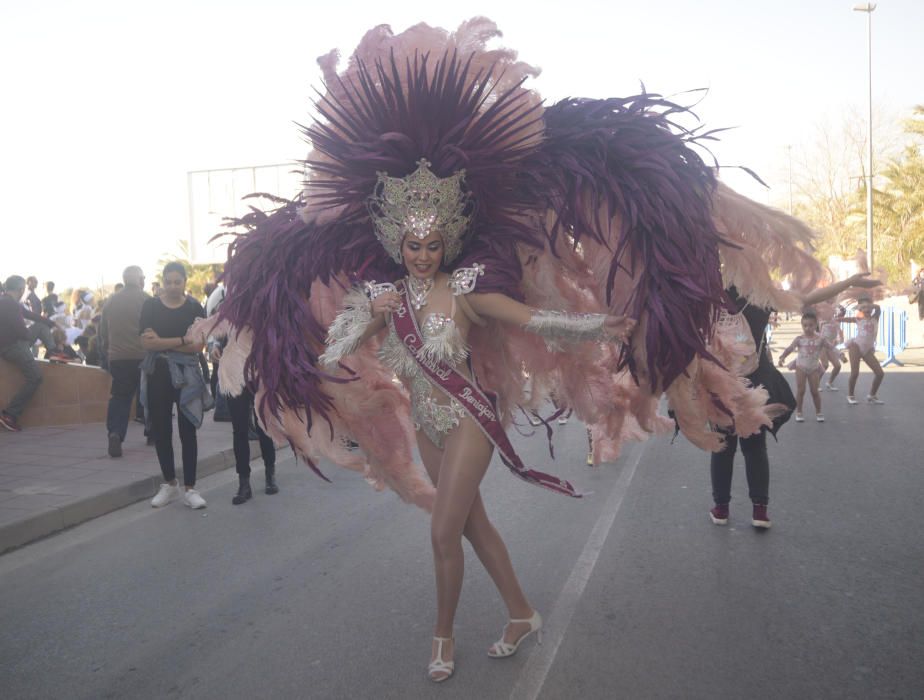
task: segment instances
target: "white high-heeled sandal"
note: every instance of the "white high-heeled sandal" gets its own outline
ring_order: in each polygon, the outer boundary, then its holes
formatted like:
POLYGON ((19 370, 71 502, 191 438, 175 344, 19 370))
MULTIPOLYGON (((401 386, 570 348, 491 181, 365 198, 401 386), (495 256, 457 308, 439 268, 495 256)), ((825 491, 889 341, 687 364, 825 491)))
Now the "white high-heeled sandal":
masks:
POLYGON ((428 674, 431 681, 439 683, 449 679, 454 674, 454 660, 446 661, 442 660, 443 650, 443 643, 452 641, 453 638, 432 637, 438 642, 436 654, 436 658, 428 665, 428 674), (438 676, 434 674, 446 674, 438 676))
POLYGON ((513 619, 509 620, 508 624, 524 623, 529 624, 530 629, 525 633, 514 643, 509 643, 505 641, 503 637, 492 645, 488 652, 488 656, 492 658, 503 658, 511 656, 515 654, 522 642, 533 633, 537 633, 537 641, 540 646, 542 642, 542 619, 539 613, 535 611, 530 619, 513 619))

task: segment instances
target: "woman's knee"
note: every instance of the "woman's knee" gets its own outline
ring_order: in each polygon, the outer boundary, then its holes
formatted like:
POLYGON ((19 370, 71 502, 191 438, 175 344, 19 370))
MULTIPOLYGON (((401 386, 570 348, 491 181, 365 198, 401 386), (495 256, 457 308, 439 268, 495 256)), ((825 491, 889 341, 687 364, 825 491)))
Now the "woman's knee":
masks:
POLYGON ((445 556, 457 550, 460 546, 464 528, 461 529, 452 523, 434 519, 431 522, 431 542, 435 555, 440 556, 445 556))
POLYGON ((766 434, 763 430, 755 435, 740 439, 740 446, 742 454, 746 456, 750 456, 766 452, 766 434))

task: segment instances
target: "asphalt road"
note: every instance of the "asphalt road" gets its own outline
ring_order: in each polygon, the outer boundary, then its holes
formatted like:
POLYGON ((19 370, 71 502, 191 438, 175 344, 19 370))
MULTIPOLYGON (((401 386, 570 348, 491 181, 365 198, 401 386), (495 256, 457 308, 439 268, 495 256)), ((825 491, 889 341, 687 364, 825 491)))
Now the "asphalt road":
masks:
MULTIPOLYGON (((887 405, 847 407, 842 394, 825 394, 827 423, 788 424, 771 447, 771 531, 752 530, 742 467, 737 465, 730 527, 714 527, 709 521, 708 458, 683 441, 661 438, 627 449, 620 461, 593 471, 584 466, 584 429, 576 421, 560 430, 553 471, 595 494, 580 502, 527 485, 493 464, 483 487, 487 506, 509 547, 526 591, 547 622, 544 646, 529 641, 514 658, 497 661, 484 655, 504 624, 504 607, 471 551, 457 623, 456 676, 438 687, 426 679, 434 601, 427 517, 388 493, 376 493, 354 474, 327 467, 331 485, 290 461, 280 465, 281 493, 232 508, 236 477, 228 471, 200 483, 210 507, 194 512, 177 503, 159 512, 142 503, 0 557, 0 698, 924 698, 924 554, 920 526, 924 488, 924 431, 920 425, 924 373, 889 373, 881 393, 887 405)), ((543 438, 514 440, 528 463, 551 467, 543 438)))

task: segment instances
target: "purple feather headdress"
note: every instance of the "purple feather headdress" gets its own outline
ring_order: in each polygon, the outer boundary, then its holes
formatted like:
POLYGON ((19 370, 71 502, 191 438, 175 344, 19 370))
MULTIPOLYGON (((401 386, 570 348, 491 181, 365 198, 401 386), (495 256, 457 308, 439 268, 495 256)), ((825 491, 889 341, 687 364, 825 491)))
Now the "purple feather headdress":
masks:
MULTIPOLYGON (((721 240, 712 222, 710 204, 716 178, 689 144, 706 137, 677 127, 670 116, 685 109, 649 93, 626 99, 563 101, 544 110, 536 94, 522 86, 531 71, 511 62, 510 53, 461 51, 448 40, 444 53, 372 51, 371 61, 356 57, 341 76, 327 70, 326 91, 316 104, 320 119, 302 130, 315 149, 305 162, 309 175, 303 196, 266 214, 255 212, 242 223, 250 230, 231 245, 225 276, 229 293, 219 313, 237 328, 250 327, 255 341, 245 371, 264 391, 261 412, 306 408, 309 431, 313 412, 324 418, 333 407, 320 382, 334 380, 316 366, 327 328, 312 315, 310 295, 313 283, 334 284, 345 278, 391 280, 405 274, 376 239, 367 204, 381 171, 392 177, 408 176, 424 158, 439 178, 466 170, 465 186, 474 208, 458 265, 485 264, 478 291, 497 291, 521 299, 521 252, 554 250, 565 234, 574 245, 593 240, 612 256, 605 285, 608 304, 614 281, 621 272, 632 279, 633 291, 618 311, 646 317, 644 347, 651 387, 667 387, 697 355, 709 356, 704 344, 723 298, 718 251, 721 240)), ((634 358, 625 350, 621 362, 635 372, 634 358)))

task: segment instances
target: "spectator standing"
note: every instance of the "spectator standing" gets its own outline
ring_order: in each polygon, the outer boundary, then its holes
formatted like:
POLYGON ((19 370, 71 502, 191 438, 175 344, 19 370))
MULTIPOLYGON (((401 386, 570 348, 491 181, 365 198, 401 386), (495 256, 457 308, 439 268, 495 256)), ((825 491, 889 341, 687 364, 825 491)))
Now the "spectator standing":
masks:
POLYGON ((194 509, 206 507, 206 502, 196 489, 197 447, 196 429, 201 425, 204 410, 210 406, 211 399, 199 365, 199 356, 204 344, 188 341, 184 334, 196 319, 205 317, 205 311, 198 302, 186 296, 186 271, 182 264, 173 261, 165 266, 162 277, 163 285, 160 297, 147 299, 142 306, 139 326, 142 330, 141 341, 146 353, 141 365, 142 375, 141 391, 147 421, 153 435, 164 482, 151 503, 155 508, 165 506, 180 494, 176 477, 172 435, 172 409, 176 404, 178 425, 181 443, 186 505, 194 509))
MULTIPOLYGON (((232 505, 240 505, 252 498, 250 456, 250 426, 254 426, 260 446, 265 469, 265 494, 271 495, 278 493, 279 489, 275 479, 276 450, 273 441, 261 428, 254 412, 254 395, 250 388, 245 386, 242 392, 237 396, 227 395, 223 397, 227 403, 232 425, 234 454, 239 483, 238 491, 232 498, 232 505)), ((208 345, 210 358, 213 363, 213 377, 217 383, 218 369, 224 343, 218 339, 209 338, 208 345)), ((209 293, 205 312, 210 316, 216 312, 224 298, 224 285, 219 285, 209 293)), ((213 394, 218 398, 213 383, 213 394)))
POLYGON ((55 285, 54 281, 48 281, 46 284, 46 296, 41 300, 42 308, 42 312, 45 317, 49 318, 56 313, 56 308, 59 302, 58 295, 54 293, 55 285))
POLYGON ((18 420, 41 383, 42 376, 31 350, 36 338, 36 334, 43 331, 47 337, 46 350, 54 345, 50 335, 50 329, 53 325, 50 321, 23 309, 20 302, 26 287, 24 278, 15 275, 8 278, 3 285, 4 292, 0 297, 0 357, 14 365, 25 377, 25 383, 12 398, 8 406, 0 414, 0 425, 13 432, 21 431, 18 420), (23 319, 28 316, 35 322, 31 328, 27 328, 23 319))
POLYGON ((26 280, 26 284, 28 292, 24 302, 32 313, 36 315, 42 315, 42 309, 43 309, 41 301, 35 292, 38 282, 37 278, 33 276, 29 276, 26 280))
POLYGON ((130 266, 123 271, 124 288, 112 296, 104 306, 99 334, 108 362, 108 370, 112 377, 111 394, 107 412, 108 454, 114 458, 122 456, 122 445, 126 436, 132 402, 139 388, 141 362, 145 354, 140 335, 140 320, 143 306, 150 297, 144 291, 144 274, 140 267, 130 266))

